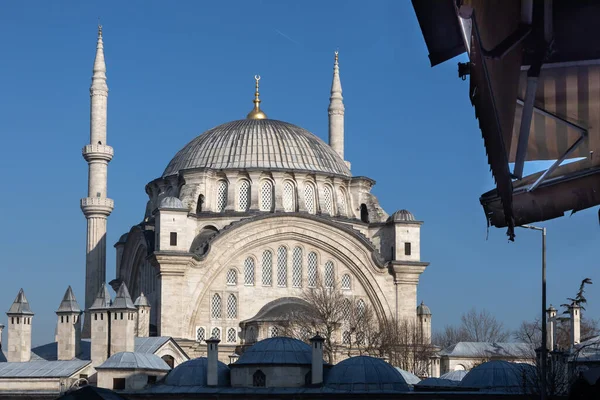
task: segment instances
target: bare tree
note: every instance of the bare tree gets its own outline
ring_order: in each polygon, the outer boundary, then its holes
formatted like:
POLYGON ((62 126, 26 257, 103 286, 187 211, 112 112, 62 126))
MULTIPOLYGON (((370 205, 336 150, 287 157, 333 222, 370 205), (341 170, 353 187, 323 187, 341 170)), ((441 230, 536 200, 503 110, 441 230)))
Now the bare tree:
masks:
POLYGON ((485 309, 480 311, 473 308, 461 316, 461 323, 458 327, 449 325, 445 326, 444 330, 440 332, 436 332, 433 337, 434 343, 444 348, 462 341, 471 342, 503 342, 508 340, 509 336, 509 332, 504 328, 503 323, 499 321, 485 309))

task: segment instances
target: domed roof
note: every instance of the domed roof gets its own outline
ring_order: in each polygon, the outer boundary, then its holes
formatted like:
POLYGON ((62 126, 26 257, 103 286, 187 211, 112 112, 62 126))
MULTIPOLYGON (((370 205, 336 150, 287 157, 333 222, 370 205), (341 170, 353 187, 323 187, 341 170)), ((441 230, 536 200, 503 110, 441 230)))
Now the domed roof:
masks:
POLYGON ((165 197, 160 201, 159 208, 184 209, 185 208, 184 204, 182 202, 179 198, 168 196, 169 197, 165 197))
POLYGON ((349 391, 395 391, 406 392, 410 391, 409 386, 400 373, 392 366, 388 363, 380 359, 366 356, 359 356, 349 358, 337 364, 330 370, 325 383, 326 386, 333 389, 349 391))
POLYGON ((430 377, 423 380, 416 384, 417 386, 422 387, 454 387, 458 385, 459 383, 460 382, 444 378, 438 378, 430 377))
POLYGON ((412 373, 398 367, 394 367, 402 376, 406 382, 406 383, 410 385, 414 385, 420 382, 421 380, 419 377, 412 373))
POLYGON ((415 217, 414 216, 410 211, 403 209, 395 212, 390 216, 389 220, 396 222, 400 222, 415 221, 415 217))
POLYGON ((440 376, 441 379, 446 379, 456 381, 460 381, 466 376, 467 372, 468 371, 462 370, 457 370, 455 371, 451 371, 440 376))
POLYGON ((305 129, 282 121, 266 119, 246 119, 226 123, 211 129, 198 136, 181 149, 170 162, 164 172, 163 177, 173 175, 183 170, 199 168, 224 169, 273 169, 318 172, 346 176, 352 176, 345 163, 333 149, 319 138, 305 129))
POLYGON ((111 356, 103 363, 95 369, 138 369, 153 370, 168 371, 171 369, 166 362, 155 354, 148 353, 126 352, 119 352, 111 356))
POLYGON ((258 342, 245 351, 233 366, 245 365, 268 364, 276 364, 280 365, 284 364, 295 365, 310 365, 312 361, 312 350, 309 345, 297 339, 285 337, 275 337, 262 340, 258 342))
POLYGON ((483 363, 469 371, 461 381, 459 386, 467 388, 478 388, 479 390, 509 392, 521 392, 529 386, 533 385, 536 375, 535 367, 525 364, 513 363, 501 360, 494 360, 483 363))
POLYGON ((432 315, 432 314, 428 306, 425 305, 423 301, 422 301, 420 305, 417 308, 417 315, 432 315))
MULTIPOLYGON (((174 368, 165 378, 165 384, 173 386, 207 386, 207 368, 208 362, 206 357, 200 357, 186 361, 174 368)), ((222 362, 218 361, 218 386, 229 386, 229 368, 222 362)))

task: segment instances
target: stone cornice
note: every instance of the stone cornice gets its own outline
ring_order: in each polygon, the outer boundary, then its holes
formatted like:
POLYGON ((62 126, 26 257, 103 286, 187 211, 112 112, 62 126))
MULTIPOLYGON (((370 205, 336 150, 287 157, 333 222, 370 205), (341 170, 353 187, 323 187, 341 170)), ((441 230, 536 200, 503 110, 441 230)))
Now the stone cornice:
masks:
POLYGON ((151 263, 159 272, 160 276, 166 275, 183 276, 188 268, 198 259, 195 254, 187 252, 171 252, 157 251, 148 256, 148 259, 151 263))
POLYGON ((394 273, 394 279, 395 283, 400 284, 418 284, 420 275, 424 272, 426 268, 429 264, 428 262, 406 261, 391 261, 390 264, 394 273))

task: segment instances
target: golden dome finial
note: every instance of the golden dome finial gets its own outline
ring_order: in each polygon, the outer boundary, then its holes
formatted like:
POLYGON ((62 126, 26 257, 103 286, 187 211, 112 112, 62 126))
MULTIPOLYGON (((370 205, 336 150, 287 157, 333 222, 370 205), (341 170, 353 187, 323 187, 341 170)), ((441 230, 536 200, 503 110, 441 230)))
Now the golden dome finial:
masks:
POLYGON ((255 82, 255 98, 253 101, 254 105, 254 109, 247 115, 247 119, 267 119, 266 114, 260 109, 260 105, 261 101, 259 97, 260 96, 259 91, 259 82, 261 78, 259 74, 254 76, 255 82))

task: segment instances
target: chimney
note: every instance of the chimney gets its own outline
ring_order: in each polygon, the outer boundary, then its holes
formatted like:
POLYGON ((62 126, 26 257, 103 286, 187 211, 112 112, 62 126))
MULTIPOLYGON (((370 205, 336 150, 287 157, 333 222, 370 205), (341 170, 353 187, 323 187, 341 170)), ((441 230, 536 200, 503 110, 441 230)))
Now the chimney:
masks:
POLYGON ((321 385, 323 382, 323 348, 324 338, 320 336, 318 332, 315 336, 310 339, 312 350, 312 360, 311 369, 312 373, 311 378, 311 385, 321 385))
POLYGON ((551 304, 547 311, 548 316, 547 337, 547 345, 550 352, 554 351, 555 347, 556 322, 556 317, 557 311, 551 304))
POLYGON ((134 304, 137 309, 136 337, 149 337, 150 316, 150 312, 151 308, 147 298, 146 297, 143 292, 142 292, 136 300, 134 304))
POLYGON ((569 308, 571 321, 571 346, 573 346, 580 343, 580 330, 581 308, 577 303, 573 302, 569 308))
POLYGON ((110 294, 104 282, 101 287, 92 305, 89 309, 87 314, 91 321, 90 327, 91 333, 91 359, 93 367, 100 365, 108 358, 110 339, 110 307, 112 303, 110 294))
POLYGON ((221 341, 217 338, 213 337, 206 340, 207 346, 207 386, 218 386, 218 346, 221 341))
POLYGON ((109 354, 113 355, 120 352, 131 352, 135 351, 135 329, 137 322, 137 310, 131 298, 125 283, 121 283, 113 303, 110 308, 110 349, 109 354))
POLYGON ((30 361, 31 355, 31 326, 32 318, 34 314, 31 310, 28 302, 25 296, 23 289, 20 289, 18 295, 7 313, 8 319, 8 341, 7 362, 26 362, 30 361))
POLYGON ((81 317, 82 311, 77 302, 70 286, 69 286, 56 312, 58 318, 57 325, 57 359, 60 361, 68 361, 73 359, 80 353, 81 331, 81 317))

